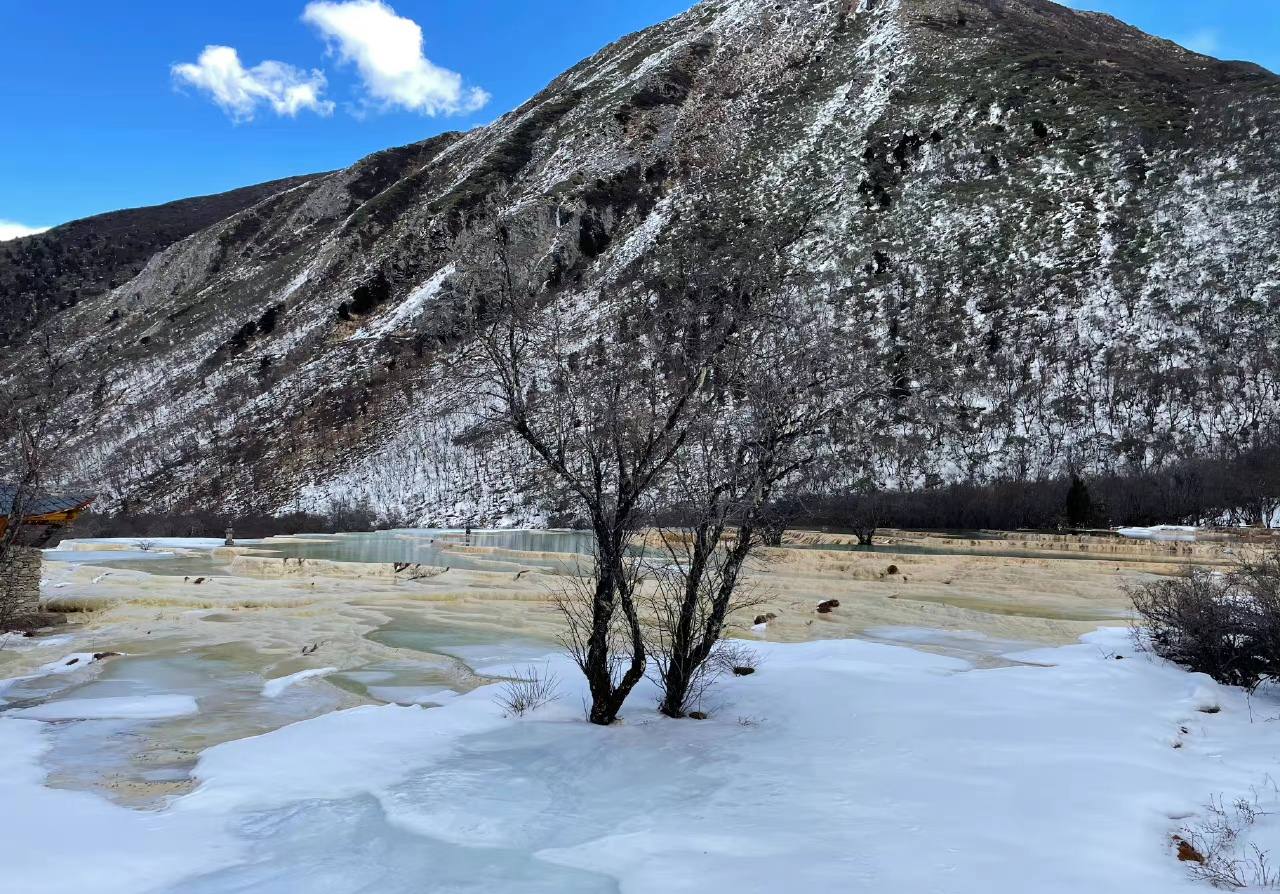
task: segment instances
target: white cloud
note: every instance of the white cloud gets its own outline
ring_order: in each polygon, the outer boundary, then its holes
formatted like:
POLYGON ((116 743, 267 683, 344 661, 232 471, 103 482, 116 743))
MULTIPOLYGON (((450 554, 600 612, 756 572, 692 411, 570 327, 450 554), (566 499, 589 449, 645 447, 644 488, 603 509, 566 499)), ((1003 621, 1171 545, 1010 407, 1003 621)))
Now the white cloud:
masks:
POLYGON ((371 100, 385 107, 395 106, 429 115, 456 114, 475 111, 486 105, 491 96, 481 88, 464 86, 462 75, 433 64, 424 54, 422 28, 413 20, 399 16, 383 0, 316 0, 305 7, 303 20, 317 28, 344 62, 354 63, 371 100))
POLYGON ((1218 33, 1212 29, 1203 29, 1179 41, 1186 48, 1198 53, 1211 56, 1217 55, 1221 49, 1221 42, 1218 33))
POLYGON ((45 232, 49 227, 31 227, 11 220, 0 219, 0 242, 8 241, 45 232))
POLYGON ((197 62, 174 65, 171 72, 176 81, 206 92, 235 121, 251 121, 259 107, 266 106, 280 116, 296 117, 304 109, 326 116, 332 113, 335 104, 321 97, 328 83, 323 72, 315 69, 308 72, 282 62, 267 60, 249 69, 243 67, 236 49, 226 46, 210 45, 205 48, 197 62))

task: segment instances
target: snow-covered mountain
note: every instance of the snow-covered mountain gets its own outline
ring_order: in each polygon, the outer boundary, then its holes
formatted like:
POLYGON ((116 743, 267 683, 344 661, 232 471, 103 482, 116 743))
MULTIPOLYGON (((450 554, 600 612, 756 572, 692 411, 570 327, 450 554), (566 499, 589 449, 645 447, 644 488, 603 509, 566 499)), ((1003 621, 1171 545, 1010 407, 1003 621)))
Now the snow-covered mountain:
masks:
POLYGON ((608 47, 490 126, 376 154, 343 171, 283 185, 257 203, 160 250, 133 279, 107 291, 88 289, 56 316, 80 337, 89 367, 67 409, 82 421, 72 449, 84 478, 134 506, 322 509, 336 499, 363 499, 418 523, 535 516, 539 509, 518 495, 520 450, 468 436, 469 410, 439 391, 436 365, 458 337, 453 274, 478 218, 507 208, 527 251, 544 255, 549 280, 588 298, 610 283, 642 275, 675 210, 718 221, 715 171, 745 172, 732 190, 755 196, 762 216, 783 205, 812 212, 811 261, 834 270, 831 305, 846 326, 866 332, 895 385, 893 412, 876 424, 884 475, 913 480, 1057 471, 1068 461, 1088 468, 1151 464, 1219 444, 1244 442, 1277 423, 1280 405, 1280 78, 1250 64, 1220 62, 1146 35, 1104 15, 1074 11, 1045 0, 707 0, 684 14, 608 47))

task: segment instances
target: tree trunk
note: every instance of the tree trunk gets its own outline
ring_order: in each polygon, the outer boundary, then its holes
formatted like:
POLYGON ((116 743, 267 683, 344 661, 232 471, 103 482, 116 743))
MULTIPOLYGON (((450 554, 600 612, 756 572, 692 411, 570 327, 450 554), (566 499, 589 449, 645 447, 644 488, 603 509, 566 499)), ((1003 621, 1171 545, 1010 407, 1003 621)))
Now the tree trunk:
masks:
POLYGON ((717 528, 698 538, 690 568, 688 589, 682 606, 681 621, 672 637, 670 661, 662 682, 664 694, 658 710, 665 715, 674 718, 685 718, 692 686, 721 638, 738 577, 753 547, 754 529, 747 524, 738 529, 737 539, 726 557, 719 588, 711 600, 710 611, 702 630, 693 630, 693 612, 699 598, 701 581, 712 551, 718 546, 723 528, 717 528))
POLYGON ((598 567, 592 614, 591 633, 581 669, 587 679, 592 699, 588 717, 592 724, 607 726, 615 722, 628 695, 643 677, 646 663, 646 657, 639 621, 624 562, 627 537, 625 526, 597 526, 598 567), (632 644, 632 654, 628 669, 616 684, 612 675, 610 632, 618 608, 624 612, 632 644))
POLYGON ((684 709, 692 682, 692 678, 682 663, 673 661, 669 667, 663 679, 664 696, 659 706, 659 711, 666 716, 677 719, 683 718, 687 715, 684 709))

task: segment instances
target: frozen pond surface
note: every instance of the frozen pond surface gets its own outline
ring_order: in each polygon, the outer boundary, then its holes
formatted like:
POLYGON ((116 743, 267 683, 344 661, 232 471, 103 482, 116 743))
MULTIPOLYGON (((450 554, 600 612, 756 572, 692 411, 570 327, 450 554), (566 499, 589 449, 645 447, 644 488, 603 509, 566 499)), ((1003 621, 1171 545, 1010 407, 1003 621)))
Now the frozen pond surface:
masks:
POLYGON ((620 890, 609 876, 558 866, 536 858, 531 852, 506 848, 473 846, 420 836, 390 819, 378 798, 368 795, 348 799, 311 801, 240 818, 232 832, 249 843, 243 863, 161 889, 166 894, 228 894, 232 892, 332 892, 336 894, 425 894, 431 892, 471 894, 603 894, 620 890))
POLYGON ((368 634, 368 638, 386 645, 457 659, 476 672, 482 674, 523 662, 538 661, 559 648, 556 643, 525 637, 497 637, 491 632, 472 628, 423 623, 410 614, 393 614, 391 623, 368 634))
MULTIPOLYGON (((191 785, 190 772, 200 750, 356 704, 373 703, 435 707, 446 705, 475 683, 475 677, 538 664, 558 647, 554 641, 527 636, 528 626, 496 631, 492 610, 476 606, 455 612, 447 621, 418 612, 379 607, 378 611, 392 620, 366 634, 366 640, 403 652, 398 656, 344 663, 340 654, 269 670, 260 653, 230 645, 189 649, 180 642, 146 642, 96 667, 0 685, 0 711, 51 721, 49 735, 58 742, 44 762, 54 785, 103 791, 124 803, 154 803, 191 785), (283 678, 309 670, 325 670, 324 676, 300 679, 274 690, 283 678)), ((473 531, 419 531, 403 530, 241 543, 251 552, 346 562, 473 564, 486 569, 567 568, 591 547, 589 534, 569 531, 473 531)), ((158 541, 145 551, 129 550, 132 541, 115 541, 124 552, 60 550, 49 558, 116 563, 154 574, 209 575, 228 572, 230 562, 210 556, 219 541, 158 541), (193 551, 176 558, 172 550, 193 551)), ((869 640, 906 645, 991 668, 1012 663, 1001 656, 1030 646, 1025 642, 917 627, 880 626, 865 632, 869 640)), ((1106 612, 1081 605, 1064 609, 1012 599, 1006 603, 944 592, 913 594, 916 603, 934 603, 992 614, 1088 621, 1105 619, 1106 612)), ((211 610, 200 614, 206 621, 253 624, 253 615, 211 610)))
MULTIPOLYGON (((127 656, 67 663, 87 642, 73 633, 21 644, 57 670, 0 685, 0 797, 29 822, 0 848, 8 879, 25 893, 361 894, 439 891, 531 892, 868 890, 928 894, 1184 891, 1182 867, 1165 853, 1171 831, 1213 793, 1246 794, 1274 765, 1272 726, 1248 723, 1250 706, 1202 680, 1129 654, 1119 663, 1106 653, 1128 648, 1126 633, 1100 635, 1085 646, 1050 649, 961 627, 946 633, 909 620, 870 627, 863 641, 761 642, 758 674, 724 680, 707 700, 710 722, 674 722, 656 715, 654 686, 646 680, 627 704, 622 725, 604 731, 582 723, 582 677, 558 651, 539 612, 514 612, 494 575, 458 575, 456 598, 408 588, 354 598, 257 611, 224 606, 172 612, 241 642, 195 647, 180 624, 151 639, 151 612, 139 604, 145 640, 118 646, 127 656), (505 717, 496 695, 472 676, 516 674, 534 664, 560 679, 560 698, 528 718, 505 717), (334 611, 358 625, 314 655, 280 649, 278 634, 253 638, 269 621, 303 624, 334 611), (35 858, 39 841, 77 841, 78 861, 60 864, 35 858), (1224 709, 1211 718, 1198 707, 1213 702, 1224 709), (468 599, 470 585, 497 598, 468 599)), ((400 532, 262 543, 336 561, 423 562, 431 554, 507 571, 576 559, 588 539, 572 532, 473 532, 400 532)), ((1007 608, 937 586, 939 593, 914 592, 914 603, 966 603, 987 614, 1007 608)), ((145 572, 212 560, 208 545, 190 545, 206 556, 128 558, 145 572)), ((1052 607, 1009 597, 1007 610, 1045 618, 1052 607)), ((850 574, 845 557, 804 556, 838 567, 814 587, 850 574)), ((797 600, 782 617, 811 615, 814 604, 797 600)))
POLYGON ((1006 666, 1012 664, 1005 656, 1037 649, 1039 644, 988 636, 974 631, 950 631, 927 628, 899 626, 872 627, 865 631, 866 638, 879 642, 919 647, 926 650, 970 660, 979 666, 1006 666))
MULTIPOLYGON (((592 540, 587 533, 571 531, 473 531, 469 536, 461 530, 404 529, 364 533, 305 535, 237 543, 249 555, 359 563, 428 565, 478 571, 507 570, 530 567, 572 573, 581 568, 580 557, 591 554, 592 540)), ((231 574, 231 559, 209 555, 217 542, 204 544, 193 554, 180 555, 163 550, 167 542, 160 540, 161 548, 150 552, 139 549, 105 550, 46 550, 45 559, 133 570, 168 576, 223 576, 231 574)), ((129 546, 136 541, 124 540, 112 545, 129 546)))
POLYGON ((420 564, 488 571, 495 561, 502 561, 502 553, 517 552, 535 554, 507 558, 523 564, 557 569, 575 567, 577 563, 554 557, 542 557, 536 554, 554 554, 558 556, 589 555, 591 548, 590 535, 568 531, 490 531, 474 532, 469 536, 460 531, 414 530, 392 530, 383 532, 325 535, 311 535, 295 540, 279 538, 252 545, 251 549, 289 557, 343 562, 420 564), (489 550, 500 551, 495 558, 488 557, 489 550))
POLYGON ((252 657, 233 646, 211 647, 187 651, 177 644, 155 643, 155 650, 145 655, 115 657, 86 665, 82 670, 17 683, 0 693, 0 713, 71 722, 49 723, 47 733, 53 744, 45 764, 53 781, 67 787, 103 790, 126 801, 148 800, 140 783, 185 781, 200 750, 223 741, 261 733, 335 709, 343 700, 334 690, 321 687, 297 687, 285 697, 272 700, 262 698, 263 676, 249 669, 252 657))
MULTIPOLYGON (((143 550, 113 550, 109 551, 48 549, 43 551, 44 561, 78 564, 108 564, 103 559, 109 559, 111 564, 152 562, 173 560, 177 558, 177 553, 161 550, 157 551, 143 550)), ((146 570, 156 570, 149 566, 146 570)))

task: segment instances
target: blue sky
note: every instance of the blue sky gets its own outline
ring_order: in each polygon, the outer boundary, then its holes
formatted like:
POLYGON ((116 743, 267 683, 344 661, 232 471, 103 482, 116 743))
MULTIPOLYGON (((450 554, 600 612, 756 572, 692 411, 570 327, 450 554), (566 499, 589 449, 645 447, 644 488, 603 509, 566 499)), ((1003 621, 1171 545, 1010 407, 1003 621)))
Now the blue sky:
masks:
MULTIPOLYGON (((0 240, 24 227, 48 226, 90 214, 214 192, 288 175, 342 167, 378 149, 488 122, 533 95, 558 73, 617 37, 669 17, 690 5, 690 0, 197 0, 133 0, 125 5, 86 0, 0 0, 0 103, 8 123, 0 147, 0 240)), ((1073 6, 1112 13, 1142 28, 1221 57, 1250 59, 1280 71, 1280 0, 1074 0, 1073 6)))

